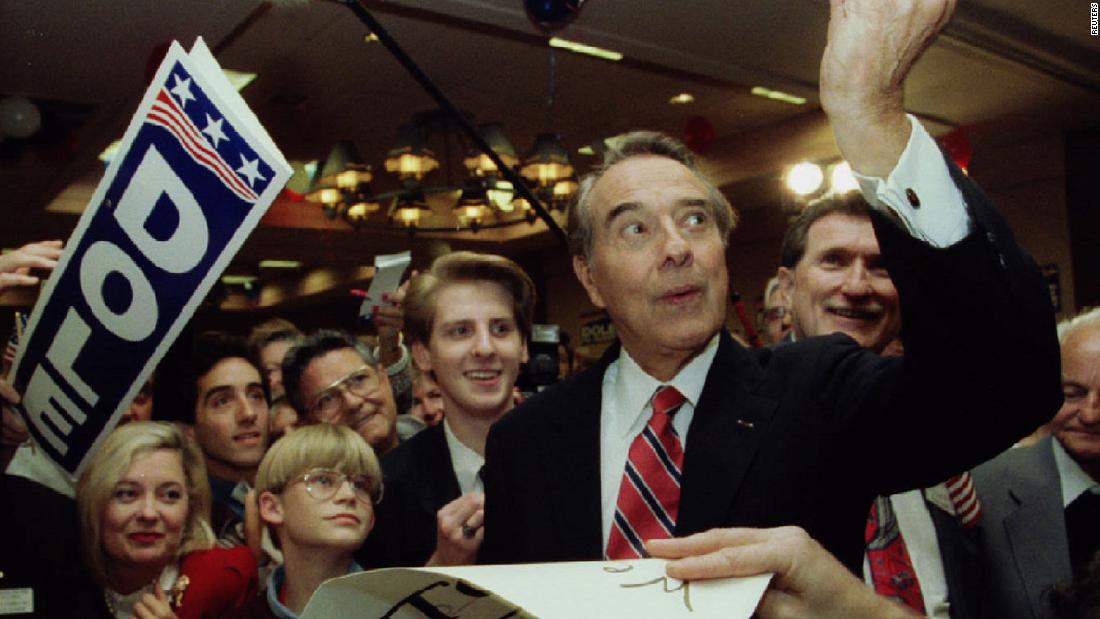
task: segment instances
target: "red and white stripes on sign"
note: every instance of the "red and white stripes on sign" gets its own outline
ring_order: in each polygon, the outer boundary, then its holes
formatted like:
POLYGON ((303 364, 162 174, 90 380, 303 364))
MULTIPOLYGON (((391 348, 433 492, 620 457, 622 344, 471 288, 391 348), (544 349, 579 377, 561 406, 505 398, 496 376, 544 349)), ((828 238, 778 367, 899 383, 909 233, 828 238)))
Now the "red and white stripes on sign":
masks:
POLYGON ((978 524, 981 520, 982 510, 972 478, 968 471, 946 480, 945 485, 960 524, 965 528, 970 528, 978 524))
POLYGON ((147 121, 167 129, 177 138, 186 151, 196 162, 212 171, 221 179, 222 183, 244 200, 253 203, 258 200, 257 194, 237 175, 217 152, 209 147, 205 139, 187 115, 181 110, 166 89, 161 89, 147 117, 147 121))

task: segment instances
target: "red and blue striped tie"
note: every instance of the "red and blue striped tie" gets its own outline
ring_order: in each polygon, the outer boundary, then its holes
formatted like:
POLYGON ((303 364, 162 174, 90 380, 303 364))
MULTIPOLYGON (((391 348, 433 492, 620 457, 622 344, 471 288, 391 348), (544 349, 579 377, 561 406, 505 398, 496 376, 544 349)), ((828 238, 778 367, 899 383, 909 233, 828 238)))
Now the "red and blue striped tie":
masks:
POLYGON ((674 387, 666 386, 658 390, 652 401, 653 414, 643 431, 634 439, 629 451, 624 475, 621 483, 606 553, 609 559, 628 559, 648 557, 643 545, 644 540, 672 538, 679 506, 681 476, 684 454, 680 439, 672 425, 672 417, 686 399, 674 387))

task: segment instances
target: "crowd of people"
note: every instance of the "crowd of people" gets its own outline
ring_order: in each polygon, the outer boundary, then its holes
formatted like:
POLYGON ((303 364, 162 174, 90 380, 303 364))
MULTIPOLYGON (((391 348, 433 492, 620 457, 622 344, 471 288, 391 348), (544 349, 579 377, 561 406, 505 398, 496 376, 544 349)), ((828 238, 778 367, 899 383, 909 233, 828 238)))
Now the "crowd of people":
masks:
MULTIPOLYGON (((0 379, 3 407, 0 589, 31 591, 3 608, 42 617, 298 617, 319 585, 333 577, 382 567, 665 558, 669 576, 686 580, 775 573, 756 613, 762 618, 1100 618, 1100 309, 1087 310, 1056 328, 1045 281, 987 199, 901 106, 904 76, 952 15, 954 0, 886 4, 871 0, 834 0, 821 71, 821 99, 842 154, 859 176, 861 193, 812 203, 789 225, 775 277, 764 292, 765 348, 746 349, 725 330, 729 288, 725 247, 738 217, 683 144, 659 133, 633 132, 609 140, 603 163, 583 178, 568 217, 574 273, 595 306, 606 310, 619 338, 594 366, 561 382, 525 399, 515 387, 529 352, 536 284, 515 262, 501 256, 453 251, 414 273, 373 312, 377 346, 336 328, 305 333, 283 319, 264 321, 246 334, 210 332, 177 341, 75 480, 39 451, 13 408, 21 394, 0 379), (1012 445, 1043 427, 1042 437, 1025 448, 1012 445)), ((0 288, 33 284, 59 260, 62 243, 50 240, 0 256, 0 288)))

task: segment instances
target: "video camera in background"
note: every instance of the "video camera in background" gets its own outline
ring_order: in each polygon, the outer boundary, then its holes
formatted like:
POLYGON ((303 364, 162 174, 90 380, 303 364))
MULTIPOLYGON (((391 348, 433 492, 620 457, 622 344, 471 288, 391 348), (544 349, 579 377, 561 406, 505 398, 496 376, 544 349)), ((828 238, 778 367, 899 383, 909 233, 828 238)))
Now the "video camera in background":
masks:
POLYGON ((558 325, 548 324, 533 324, 528 345, 528 363, 523 366, 516 383, 527 398, 549 386, 559 381, 559 356, 558 345, 560 341, 560 329, 558 325))

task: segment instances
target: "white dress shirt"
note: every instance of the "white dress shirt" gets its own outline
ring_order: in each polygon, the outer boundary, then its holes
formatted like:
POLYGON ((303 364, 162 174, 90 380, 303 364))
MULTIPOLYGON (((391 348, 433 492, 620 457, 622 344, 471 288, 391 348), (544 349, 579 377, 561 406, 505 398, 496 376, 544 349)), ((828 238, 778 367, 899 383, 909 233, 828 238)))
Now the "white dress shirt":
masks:
POLYGON ((717 352, 718 338, 717 333, 708 343, 705 348, 669 381, 661 382, 649 375, 633 360, 625 349, 621 351, 620 358, 611 363, 605 372, 602 384, 602 412, 600 419, 602 537, 605 550, 630 447, 636 436, 640 434, 652 415, 652 400, 658 388, 664 385, 674 386, 686 399, 673 417, 672 424, 680 438, 682 447, 686 450, 687 433, 711 364, 717 352))
POLYGON ((1063 500, 1063 508, 1067 507, 1082 494, 1089 492, 1100 495, 1100 482, 1091 478, 1067 452, 1058 440, 1054 437, 1052 443, 1056 467, 1059 474, 1063 500))
POLYGON ((452 465, 462 494, 475 491, 484 493, 484 487, 479 473, 484 464, 484 457, 461 442, 452 431, 446 416, 443 422, 445 435, 452 465))

